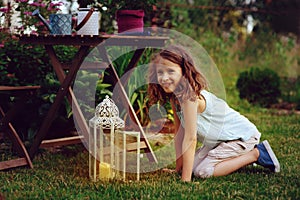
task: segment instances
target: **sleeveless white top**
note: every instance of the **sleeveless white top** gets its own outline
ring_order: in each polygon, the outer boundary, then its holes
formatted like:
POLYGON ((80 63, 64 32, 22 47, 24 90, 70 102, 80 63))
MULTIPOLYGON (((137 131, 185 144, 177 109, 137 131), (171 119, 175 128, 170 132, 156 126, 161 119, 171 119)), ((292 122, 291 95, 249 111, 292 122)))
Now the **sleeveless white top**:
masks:
MULTIPOLYGON (((245 117, 238 112, 229 107, 227 103, 223 100, 217 97, 213 94, 205 90, 201 90, 201 94, 204 98, 206 102, 206 106, 205 110, 201 113, 197 113, 197 139, 205 146, 209 148, 213 148, 220 143, 224 141, 236 140, 239 139, 245 141, 258 132, 256 126, 252 123, 245 117)), ((177 112, 182 125, 184 128, 184 120, 182 111, 177 112)))

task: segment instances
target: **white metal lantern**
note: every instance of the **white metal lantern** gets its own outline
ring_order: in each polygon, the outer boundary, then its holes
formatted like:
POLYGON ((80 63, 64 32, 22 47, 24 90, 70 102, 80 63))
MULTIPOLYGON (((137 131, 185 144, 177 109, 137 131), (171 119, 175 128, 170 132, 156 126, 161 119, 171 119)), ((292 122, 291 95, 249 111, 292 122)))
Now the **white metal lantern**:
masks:
POLYGON ((89 127, 90 131, 89 136, 89 176, 94 182, 98 178, 102 180, 112 179, 110 178, 126 179, 126 162, 133 163, 132 159, 136 160, 136 177, 138 181, 140 177, 140 160, 141 156, 140 151, 141 144, 140 139, 140 132, 132 131, 127 131, 121 130, 125 126, 123 120, 119 116, 119 110, 112 100, 107 95, 103 101, 97 105, 94 117, 89 122, 89 127), (137 155, 133 156, 127 157, 127 151, 135 151, 137 155), (131 141, 127 142, 128 138, 134 138, 134 142, 131 141), (122 175, 117 172, 123 171, 122 175), (109 130, 108 134, 105 130, 109 130))
POLYGON ((114 139, 115 138, 114 133, 115 129, 119 129, 124 127, 124 122, 119 116, 119 111, 113 100, 106 96, 104 101, 97 105, 95 112, 95 116, 89 121, 90 134, 89 132, 89 174, 92 180, 96 181, 98 176, 100 180, 101 179, 107 179, 114 178, 117 172, 113 169, 116 169, 116 156, 119 157, 115 152, 116 151, 116 147, 114 139), (103 130, 107 130, 110 129, 109 134, 105 134, 103 130))

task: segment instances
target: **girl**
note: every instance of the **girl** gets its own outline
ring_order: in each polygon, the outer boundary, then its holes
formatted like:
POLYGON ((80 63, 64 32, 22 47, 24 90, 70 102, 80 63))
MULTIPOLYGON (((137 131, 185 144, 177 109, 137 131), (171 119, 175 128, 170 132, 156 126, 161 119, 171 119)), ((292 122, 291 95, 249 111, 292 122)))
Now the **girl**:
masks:
POLYGON ((176 172, 181 173, 181 179, 184 181, 191 181, 192 173, 196 176, 204 178, 214 176, 221 176, 229 174, 247 165, 255 162, 258 164, 268 168, 274 172, 280 172, 280 165, 268 142, 264 141, 259 144, 260 134, 255 125, 246 118, 228 106, 226 102, 216 96, 208 91, 208 84, 202 73, 197 70, 190 55, 180 46, 171 45, 154 56, 149 71, 149 83, 148 92, 151 105, 157 102, 163 103, 170 101, 174 114, 176 132, 175 139, 176 161, 176 172), (197 139, 202 143, 202 147, 195 152, 197 139))

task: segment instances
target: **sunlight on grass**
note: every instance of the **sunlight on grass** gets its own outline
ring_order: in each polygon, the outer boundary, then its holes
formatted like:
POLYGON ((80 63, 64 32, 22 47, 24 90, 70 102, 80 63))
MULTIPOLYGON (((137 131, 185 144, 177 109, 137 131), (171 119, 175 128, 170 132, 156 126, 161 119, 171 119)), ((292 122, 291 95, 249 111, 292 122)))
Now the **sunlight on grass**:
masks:
POLYGON ((0 192, 8 199, 117 199, 225 199, 242 199, 246 198, 269 199, 296 199, 300 197, 299 164, 300 125, 299 124, 300 116, 295 114, 287 115, 277 115, 271 110, 261 110, 257 108, 248 113, 248 117, 255 122, 262 133, 262 139, 268 139, 277 155, 281 165, 281 172, 277 174, 271 173, 267 170, 258 166, 248 166, 231 175, 224 177, 205 179, 193 178, 192 183, 184 183, 180 181, 180 177, 176 174, 167 174, 159 170, 152 172, 141 174, 141 181, 128 181, 124 182, 120 181, 97 182, 93 183, 88 177, 88 155, 86 150, 81 146, 64 147, 58 152, 41 151, 34 161, 34 169, 20 168, 0 172, 0 180, 2 183, 0 187, 0 192))

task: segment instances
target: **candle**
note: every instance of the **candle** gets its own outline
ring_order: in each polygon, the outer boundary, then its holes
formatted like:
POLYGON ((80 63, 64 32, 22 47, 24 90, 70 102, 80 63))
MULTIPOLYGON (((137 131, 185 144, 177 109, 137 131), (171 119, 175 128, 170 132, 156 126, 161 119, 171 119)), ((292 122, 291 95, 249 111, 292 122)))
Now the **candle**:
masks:
POLYGON ((109 179, 113 176, 112 175, 110 164, 103 162, 101 163, 99 163, 99 169, 100 167, 99 173, 99 177, 101 180, 105 179, 109 179))

